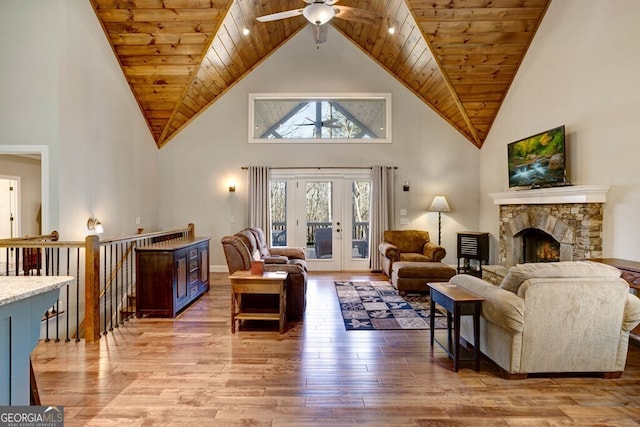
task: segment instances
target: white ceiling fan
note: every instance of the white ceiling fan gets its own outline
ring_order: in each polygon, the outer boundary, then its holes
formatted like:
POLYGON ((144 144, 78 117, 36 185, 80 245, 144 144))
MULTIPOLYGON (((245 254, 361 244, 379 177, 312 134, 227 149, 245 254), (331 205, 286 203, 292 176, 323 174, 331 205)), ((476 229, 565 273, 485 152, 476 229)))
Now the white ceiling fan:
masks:
POLYGON ((360 9, 347 6, 333 6, 340 0, 303 0, 307 5, 303 8, 284 11, 262 16, 255 18, 260 22, 266 22, 289 18, 302 15, 313 25, 314 38, 317 45, 326 41, 327 27, 326 25, 334 18, 356 21, 367 24, 376 24, 382 20, 382 16, 376 13, 364 9, 360 9))

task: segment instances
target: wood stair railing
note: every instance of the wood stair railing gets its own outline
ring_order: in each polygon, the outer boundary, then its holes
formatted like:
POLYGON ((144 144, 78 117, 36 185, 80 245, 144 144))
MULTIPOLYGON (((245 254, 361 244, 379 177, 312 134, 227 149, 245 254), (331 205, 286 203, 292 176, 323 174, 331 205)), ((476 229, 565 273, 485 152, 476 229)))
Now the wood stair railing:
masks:
POLYGON ((50 332, 56 341, 60 341, 60 336, 65 335, 65 341, 70 341, 74 337, 77 342, 82 335, 87 343, 94 342, 132 317, 135 307, 135 271, 134 249, 161 241, 195 236, 195 227, 190 223, 186 228, 142 234, 141 228, 136 235, 115 239, 101 241, 98 236, 88 235, 84 242, 71 242, 59 241, 58 232, 45 235, 0 240, 0 262, 4 263, 0 268, 0 275, 57 275, 74 276, 74 282, 61 290, 60 297, 53 308, 45 314, 43 324, 45 341, 49 341, 50 332), (84 272, 80 264, 83 258, 84 258, 84 272), (84 298, 80 298, 84 290, 84 298))

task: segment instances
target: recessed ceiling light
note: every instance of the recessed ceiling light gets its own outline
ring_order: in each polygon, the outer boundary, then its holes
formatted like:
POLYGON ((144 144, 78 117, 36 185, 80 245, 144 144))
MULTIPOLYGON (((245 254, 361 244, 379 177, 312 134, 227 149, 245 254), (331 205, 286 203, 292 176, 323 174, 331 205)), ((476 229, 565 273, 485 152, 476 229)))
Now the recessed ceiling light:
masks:
POLYGON ((395 34, 395 28, 393 27, 389 27, 388 30, 389 34, 393 34, 391 35, 395 34))
POLYGON ((250 34, 250 30, 248 28, 244 28, 242 31, 243 35, 245 35, 245 36, 250 34))

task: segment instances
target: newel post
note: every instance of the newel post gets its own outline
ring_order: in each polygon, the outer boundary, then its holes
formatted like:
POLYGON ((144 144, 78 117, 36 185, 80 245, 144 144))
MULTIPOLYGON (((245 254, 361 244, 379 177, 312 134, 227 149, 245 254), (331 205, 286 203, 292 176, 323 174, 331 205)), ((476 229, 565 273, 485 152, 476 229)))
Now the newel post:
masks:
POLYGON ((88 235, 85 241, 86 248, 85 267, 85 341, 88 343, 93 343, 99 340, 100 330, 99 302, 100 288, 100 250, 99 237, 95 235, 88 235))
POLYGON ((195 238, 195 226, 193 223, 189 223, 188 226, 188 237, 192 239, 195 238))

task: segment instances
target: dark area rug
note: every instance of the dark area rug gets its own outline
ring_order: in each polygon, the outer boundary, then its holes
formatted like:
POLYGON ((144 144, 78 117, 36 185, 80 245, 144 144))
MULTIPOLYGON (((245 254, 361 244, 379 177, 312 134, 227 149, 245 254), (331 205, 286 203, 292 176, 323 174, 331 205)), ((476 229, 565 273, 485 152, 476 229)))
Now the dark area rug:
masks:
MULTIPOLYGON (((359 282, 349 281, 336 281, 335 286, 346 330, 368 330, 429 329, 430 300, 427 294, 408 294, 404 296, 399 295, 398 291, 386 281, 359 282)), ((436 315, 435 329, 446 329, 446 317, 438 311, 436 315)))

